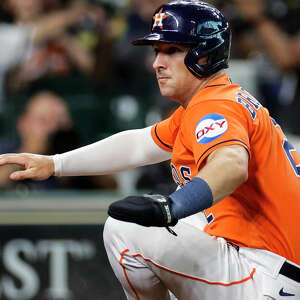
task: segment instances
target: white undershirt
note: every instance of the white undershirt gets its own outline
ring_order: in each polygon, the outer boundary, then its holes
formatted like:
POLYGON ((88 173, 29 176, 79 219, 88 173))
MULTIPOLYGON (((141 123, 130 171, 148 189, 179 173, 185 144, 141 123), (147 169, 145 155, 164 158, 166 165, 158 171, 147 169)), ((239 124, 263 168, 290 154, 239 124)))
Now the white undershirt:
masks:
POLYGON ((141 166, 152 164, 167 160, 171 158, 171 153, 160 148, 153 140, 151 134, 151 127, 146 128, 124 131, 97 142, 66 153, 54 155, 55 173, 56 176, 69 176, 92 175, 97 175, 110 174, 135 168, 141 166))

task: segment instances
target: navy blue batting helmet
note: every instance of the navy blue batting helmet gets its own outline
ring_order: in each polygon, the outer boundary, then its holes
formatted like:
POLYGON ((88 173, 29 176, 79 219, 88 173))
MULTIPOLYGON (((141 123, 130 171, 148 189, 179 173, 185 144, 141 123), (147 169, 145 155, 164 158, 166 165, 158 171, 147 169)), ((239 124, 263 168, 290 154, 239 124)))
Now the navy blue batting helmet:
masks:
POLYGON ((207 77, 224 68, 228 68, 228 62, 230 53, 231 39, 231 33, 229 25, 227 21, 220 11, 210 4, 197 0, 175 0, 162 5, 154 12, 151 28, 151 33, 143 37, 132 42, 135 45, 151 45, 158 41, 169 43, 185 44, 191 46, 185 58, 185 64, 190 71, 197 77, 207 77), (199 59, 205 56, 209 57, 207 63, 203 65, 198 64, 199 59))

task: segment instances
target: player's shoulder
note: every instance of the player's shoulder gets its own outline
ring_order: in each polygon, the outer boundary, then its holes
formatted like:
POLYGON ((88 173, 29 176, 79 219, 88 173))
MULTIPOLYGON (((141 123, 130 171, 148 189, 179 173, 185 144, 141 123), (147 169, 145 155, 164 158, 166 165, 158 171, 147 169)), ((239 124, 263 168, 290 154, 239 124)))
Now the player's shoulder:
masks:
POLYGON ((176 123, 180 123, 181 120, 183 115, 184 115, 185 110, 184 109, 182 106, 181 106, 177 107, 178 108, 172 110, 171 112, 170 110, 169 117, 167 119, 171 120, 176 123))
POLYGON ((191 101, 190 106, 191 107, 202 102, 213 101, 218 100, 235 102, 237 97, 242 89, 240 85, 236 84, 229 84, 231 85, 210 86, 208 86, 198 92, 191 101))
POLYGON ((257 112, 262 106, 261 104, 254 96, 241 86, 230 81, 230 83, 217 84, 213 85, 209 85, 199 91, 192 99, 189 104, 187 108, 190 112, 196 110, 205 111, 204 107, 208 108, 211 110, 223 110, 248 112, 253 120, 256 118, 257 112))
POLYGON ((251 94, 239 85, 230 83, 232 84, 218 85, 200 90, 195 97, 191 101, 188 106, 182 123, 187 124, 186 127, 190 126, 191 122, 197 122, 197 120, 214 119, 234 119, 240 122, 246 123, 250 126, 258 124, 265 119, 262 115, 264 110, 260 109, 263 106, 251 94))

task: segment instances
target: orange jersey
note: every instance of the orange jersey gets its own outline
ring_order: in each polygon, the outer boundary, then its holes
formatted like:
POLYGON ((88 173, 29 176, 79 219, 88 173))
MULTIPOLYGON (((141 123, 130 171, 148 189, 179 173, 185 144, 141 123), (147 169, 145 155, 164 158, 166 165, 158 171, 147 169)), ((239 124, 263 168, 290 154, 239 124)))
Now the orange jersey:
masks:
POLYGON ((214 151, 220 147, 232 145, 240 145, 246 148, 249 154, 248 180, 229 196, 205 211, 209 223, 204 230, 210 235, 222 237, 240 246, 268 250, 283 256, 300 265, 300 232, 298 223, 300 219, 300 159, 292 145, 288 142, 281 129, 269 115, 268 111, 252 96, 238 85, 231 83, 226 74, 219 77, 195 95, 186 108, 180 107, 167 119, 157 124, 152 127, 152 138, 161 148, 172 152, 171 166, 173 178, 181 187, 194 177, 205 164, 206 158, 214 151))

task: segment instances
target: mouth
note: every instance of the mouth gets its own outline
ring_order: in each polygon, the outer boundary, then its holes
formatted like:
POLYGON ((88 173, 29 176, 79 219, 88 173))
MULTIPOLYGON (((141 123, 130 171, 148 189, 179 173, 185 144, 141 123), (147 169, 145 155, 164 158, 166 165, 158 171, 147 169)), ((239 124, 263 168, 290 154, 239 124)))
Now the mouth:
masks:
POLYGON ((160 83, 166 82, 169 78, 170 80, 170 77, 164 76, 158 76, 157 78, 158 82, 162 82, 160 83))

